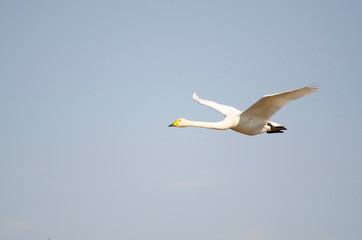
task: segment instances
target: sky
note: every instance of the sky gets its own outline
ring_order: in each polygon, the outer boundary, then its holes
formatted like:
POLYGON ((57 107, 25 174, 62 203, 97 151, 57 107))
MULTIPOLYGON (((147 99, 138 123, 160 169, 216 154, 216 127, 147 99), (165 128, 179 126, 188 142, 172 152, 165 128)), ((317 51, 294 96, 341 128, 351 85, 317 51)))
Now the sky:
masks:
POLYGON ((362 70, 362 3, 358 1, 198 1, 141 1, 9 1, 0 1, 0 188, 1 192, 0 217, 0 239, 15 240, 63 239, 192 240, 322 240, 362 239, 362 162, 361 153, 362 131, 361 82, 362 70), (228 130, 220 131, 197 128, 167 128, 179 117, 203 121, 219 121, 224 117, 214 110, 198 104, 192 100, 193 91, 203 98, 245 110, 262 96, 307 86, 316 81, 320 86, 320 91, 288 104, 270 119, 289 128, 284 134, 264 134, 250 137, 228 130))

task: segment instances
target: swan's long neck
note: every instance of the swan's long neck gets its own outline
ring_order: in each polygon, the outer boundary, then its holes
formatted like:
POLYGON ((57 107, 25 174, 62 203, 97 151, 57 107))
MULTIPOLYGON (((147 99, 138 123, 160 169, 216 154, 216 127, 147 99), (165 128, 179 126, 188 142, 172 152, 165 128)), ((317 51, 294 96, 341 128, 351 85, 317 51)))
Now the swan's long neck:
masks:
POLYGON ((187 124, 185 124, 189 127, 200 127, 204 128, 220 130, 224 130, 230 128, 230 124, 224 121, 216 122, 207 122, 193 121, 187 120, 187 124))

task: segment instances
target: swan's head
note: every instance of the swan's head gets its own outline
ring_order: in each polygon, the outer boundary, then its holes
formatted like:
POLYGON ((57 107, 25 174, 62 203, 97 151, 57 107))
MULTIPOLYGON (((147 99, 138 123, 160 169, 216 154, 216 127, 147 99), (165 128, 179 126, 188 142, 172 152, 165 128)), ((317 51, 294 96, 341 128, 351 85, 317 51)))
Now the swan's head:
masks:
POLYGON ((186 122, 187 124, 187 120, 183 118, 180 118, 176 120, 176 121, 169 125, 169 127, 185 127, 187 126, 186 122))

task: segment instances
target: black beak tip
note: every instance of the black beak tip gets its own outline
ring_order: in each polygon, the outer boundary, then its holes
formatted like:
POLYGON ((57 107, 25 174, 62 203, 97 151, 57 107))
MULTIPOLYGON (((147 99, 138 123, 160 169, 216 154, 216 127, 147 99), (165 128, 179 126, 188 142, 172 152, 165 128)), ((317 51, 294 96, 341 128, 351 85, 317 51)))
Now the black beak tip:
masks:
POLYGON ((169 127, 174 127, 173 124, 173 123, 169 125, 167 126, 169 127))

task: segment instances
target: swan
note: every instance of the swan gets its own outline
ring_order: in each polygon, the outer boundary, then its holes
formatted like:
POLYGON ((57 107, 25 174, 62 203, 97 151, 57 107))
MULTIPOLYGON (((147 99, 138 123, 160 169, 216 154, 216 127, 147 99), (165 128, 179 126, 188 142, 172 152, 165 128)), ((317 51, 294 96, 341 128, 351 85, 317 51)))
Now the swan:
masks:
POLYGON ((305 87, 280 93, 268 95, 264 96, 249 108, 243 112, 233 107, 202 99, 193 92, 193 99, 200 104, 210 107, 222 113, 225 117, 222 121, 216 122, 207 122, 193 121, 182 118, 177 119, 176 121, 169 125, 169 127, 199 127, 211 129, 222 130, 230 129, 239 133, 251 136, 261 134, 266 132, 267 134, 274 133, 283 133, 283 131, 288 129, 284 126, 274 122, 268 121, 279 109, 292 100, 300 98, 313 93, 318 92, 319 86, 315 83, 305 87))

